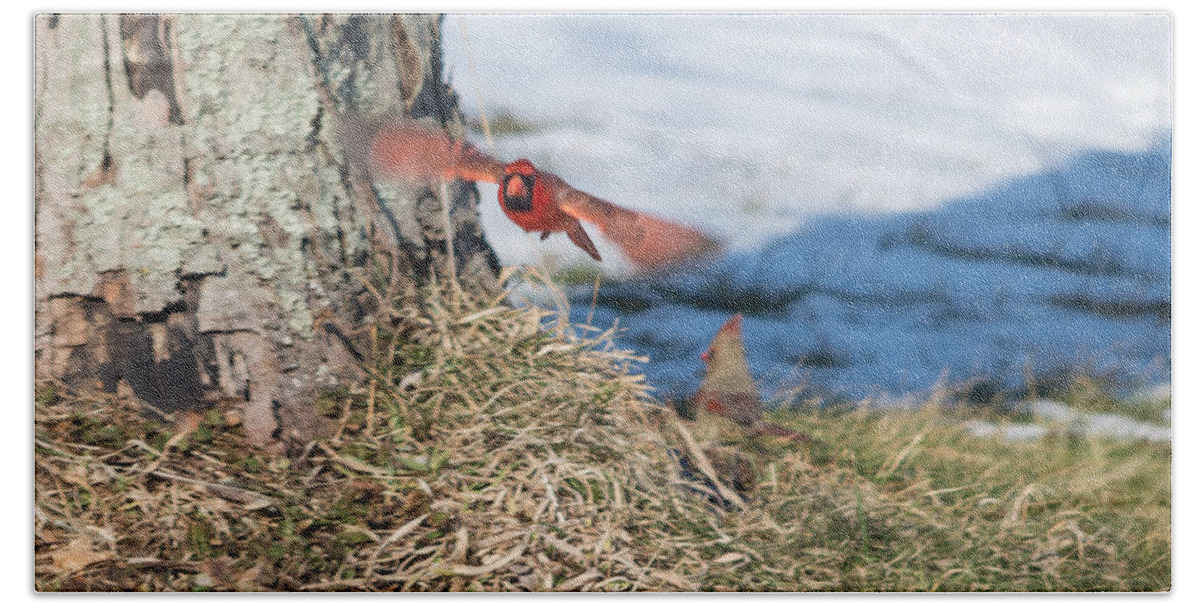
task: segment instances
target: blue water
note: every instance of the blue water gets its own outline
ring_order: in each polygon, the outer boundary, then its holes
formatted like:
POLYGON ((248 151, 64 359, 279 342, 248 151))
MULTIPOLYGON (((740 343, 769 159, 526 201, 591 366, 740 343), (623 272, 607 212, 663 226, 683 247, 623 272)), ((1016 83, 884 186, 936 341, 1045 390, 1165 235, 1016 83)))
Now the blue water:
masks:
POLYGON ((572 317, 580 323, 591 312, 594 326, 606 326, 618 319, 625 329, 618 343, 650 357, 644 371, 663 396, 691 394, 698 386, 703 367, 697 358, 722 322, 737 311, 745 314, 744 332, 751 368, 767 392, 800 386, 804 395, 833 401, 924 392, 939 383, 958 386, 975 382, 1017 395, 1034 380, 1044 387, 1079 373, 1102 378, 1118 389, 1134 389, 1170 381, 1171 358, 1171 142, 1166 141, 1143 153, 1084 152, 1054 168, 1016 179, 976 196, 949 201, 932 211, 814 217, 793 233, 774 239, 755 249, 733 253, 684 274, 602 286, 593 312, 590 287, 572 291, 572 317))

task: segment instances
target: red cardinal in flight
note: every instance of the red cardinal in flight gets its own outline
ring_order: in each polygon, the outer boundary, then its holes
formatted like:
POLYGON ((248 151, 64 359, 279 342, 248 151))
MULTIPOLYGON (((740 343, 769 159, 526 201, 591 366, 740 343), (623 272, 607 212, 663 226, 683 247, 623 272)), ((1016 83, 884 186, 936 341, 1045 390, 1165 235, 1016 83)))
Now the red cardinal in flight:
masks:
POLYGON ((498 200, 505 214, 526 232, 540 232, 543 240, 555 232, 565 232, 572 242, 598 261, 602 258, 579 220, 593 224, 641 270, 655 270, 713 253, 721 249, 718 242, 698 230, 614 204, 573 188, 556 175, 538 170, 529 160, 522 159, 506 164, 461 141, 453 141, 439 130, 408 119, 371 125, 352 122, 345 137, 348 151, 365 157, 374 172, 387 176, 483 181, 499 184, 498 200))
POLYGON ((763 409, 758 390, 750 373, 741 334, 742 316, 738 314, 728 320, 716 334, 709 347, 700 357, 706 365, 706 375, 693 399, 694 404, 701 410, 696 412, 698 421, 715 417, 731 420, 744 430, 753 435, 773 435, 799 442, 810 441, 809 437, 781 426, 762 422, 763 409))

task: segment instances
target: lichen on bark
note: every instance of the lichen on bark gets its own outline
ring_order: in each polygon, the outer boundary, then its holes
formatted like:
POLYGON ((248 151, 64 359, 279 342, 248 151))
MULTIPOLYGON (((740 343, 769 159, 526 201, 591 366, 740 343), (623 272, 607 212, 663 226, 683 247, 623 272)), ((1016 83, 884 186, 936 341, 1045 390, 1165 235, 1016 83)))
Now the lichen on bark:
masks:
POLYGON ((434 275, 456 274, 469 289, 494 289, 497 264, 479 229, 474 186, 456 182, 444 190, 429 184, 374 184, 362 169, 347 163, 335 135, 335 121, 343 112, 404 113, 449 125, 457 123, 456 97, 441 80, 439 18, 427 15, 387 16, 187 15, 148 16, 74 15, 37 17, 35 153, 37 295, 36 350, 39 379, 98 381, 109 391, 121 386, 159 409, 175 409, 222 400, 243 404, 247 432, 255 441, 309 437, 320 431, 310 403, 319 391, 361 377, 344 331, 371 320, 359 274, 381 258, 409 294, 434 275), (450 206, 450 232, 440 218, 444 204, 450 206))

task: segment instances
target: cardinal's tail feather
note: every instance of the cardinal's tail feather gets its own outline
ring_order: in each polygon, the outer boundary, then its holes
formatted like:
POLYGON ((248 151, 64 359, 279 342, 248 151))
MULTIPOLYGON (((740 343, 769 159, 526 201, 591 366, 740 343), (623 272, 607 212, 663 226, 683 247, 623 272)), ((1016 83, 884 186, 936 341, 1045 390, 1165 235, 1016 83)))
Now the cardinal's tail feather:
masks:
POLYGON ((581 224, 578 220, 574 220, 565 231, 572 242, 589 254, 592 258, 598 262, 602 261, 600 254, 581 224))
POLYGON ((603 234, 620 248, 627 258, 642 270, 655 270, 715 253, 722 249, 719 242, 700 231, 677 223, 625 208, 573 189, 560 198, 560 205, 564 212, 574 217, 597 225, 603 234))

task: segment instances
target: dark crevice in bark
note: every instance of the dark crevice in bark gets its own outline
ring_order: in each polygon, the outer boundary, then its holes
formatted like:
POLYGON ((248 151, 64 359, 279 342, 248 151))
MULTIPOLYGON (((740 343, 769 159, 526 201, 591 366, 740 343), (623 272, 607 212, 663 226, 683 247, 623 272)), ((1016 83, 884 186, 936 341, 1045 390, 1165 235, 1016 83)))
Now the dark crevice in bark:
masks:
POLYGON ((126 380, 134 394, 156 408, 168 412, 193 408, 201 402, 204 393, 198 373, 195 344, 188 332, 168 325, 164 328, 152 329, 150 325, 132 320, 119 319, 109 327, 106 338, 110 360, 100 365, 100 376, 106 391, 116 392, 119 380, 126 380), (156 347, 151 331, 165 331, 168 356, 163 359, 160 347, 156 347))
POLYGON ((275 426, 274 430, 271 434, 271 439, 275 441, 279 441, 283 439, 284 426, 282 422, 281 412, 284 408, 283 404, 278 399, 271 399, 271 412, 275 422, 275 426))
POLYGON ((103 67, 108 103, 103 146, 103 154, 101 170, 110 175, 113 171, 113 163, 111 153, 111 138, 115 122, 115 92, 112 77, 112 69, 108 28, 108 17, 101 16, 101 23, 103 67))
POLYGON ((205 358, 212 359, 211 337, 196 335, 194 309, 185 300, 173 303, 163 310, 130 317, 116 314, 112 303, 96 296, 60 295, 48 301, 48 314, 52 315, 52 332, 56 338, 50 349, 60 353, 47 359, 61 361, 53 376, 67 385, 81 388, 98 387, 109 392, 120 392, 123 384, 136 397, 149 406, 150 411, 172 412, 194 408, 206 400, 206 391, 211 392, 217 375, 211 365, 205 366, 205 358))
MULTIPOLYGON (((206 271, 188 272, 180 271, 179 277, 181 281, 186 280, 194 280, 201 279, 212 276, 218 276, 222 277, 227 275, 227 270, 224 269, 219 271, 206 271)), ((177 283, 177 290, 181 289, 177 283)))
POLYGON ((369 61, 371 48, 366 30, 367 23, 363 15, 350 16, 339 29, 339 35, 329 50, 329 58, 338 60, 341 65, 350 67, 351 73, 339 81, 336 93, 339 99, 351 107, 356 107, 361 96, 358 86, 358 80, 363 76, 359 73, 363 68, 363 63, 369 61))
POLYGON ((306 138, 307 142, 306 152, 314 152, 320 144, 319 134, 321 132, 325 109, 322 105, 318 105, 316 113, 310 123, 310 130, 306 138))
POLYGON ((422 71, 422 80, 419 84, 419 93, 415 95, 409 109, 411 116, 415 118, 430 117, 436 118, 444 127, 455 120, 458 106, 458 97, 449 86, 443 82, 442 75, 444 67, 442 57, 440 27, 443 17, 439 15, 436 27, 432 28, 430 40, 430 63, 428 71, 422 71))
POLYGON ((142 313, 140 316, 141 321, 145 323, 164 323, 168 321, 169 317, 172 313, 179 313, 188 311, 188 307, 185 301, 180 300, 169 304, 160 311, 148 312, 142 313))
POLYGON ((406 24, 400 16, 392 16, 391 21, 391 27, 394 57, 397 72, 399 76, 398 83, 402 97, 405 101, 407 109, 411 109, 411 102, 418 94, 425 81, 421 56, 410 39, 406 24))
POLYGON ((120 15, 119 28, 124 50, 124 66, 130 90, 135 98, 142 99, 153 89, 165 96, 168 103, 168 119, 171 124, 183 125, 182 114, 176 94, 175 79, 168 23, 162 15, 120 15))
POLYGON ((89 294, 82 294, 70 292, 61 292, 50 295, 46 297, 47 301, 74 299, 82 302, 105 303, 104 298, 89 294))
POLYGON ((370 39, 365 30, 367 23, 365 16, 355 15, 347 17, 344 22, 336 26, 336 36, 328 35, 330 19, 324 15, 298 17, 311 53, 312 60, 320 81, 319 86, 331 97, 336 109, 344 112, 358 109, 361 95, 357 84, 366 62, 370 61, 370 39), (331 75, 335 73, 339 74, 336 83, 331 75))
POLYGON ((310 59, 320 80, 316 85, 319 90, 329 91, 328 60, 322 52, 317 36, 324 31, 324 19, 319 16, 298 16, 295 21, 303 31, 305 42, 310 52, 310 59), (319 26, 318 31, 313 28, 314 22, 319 26))

